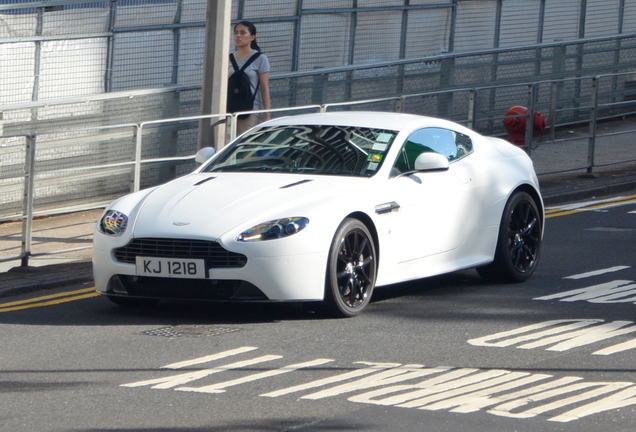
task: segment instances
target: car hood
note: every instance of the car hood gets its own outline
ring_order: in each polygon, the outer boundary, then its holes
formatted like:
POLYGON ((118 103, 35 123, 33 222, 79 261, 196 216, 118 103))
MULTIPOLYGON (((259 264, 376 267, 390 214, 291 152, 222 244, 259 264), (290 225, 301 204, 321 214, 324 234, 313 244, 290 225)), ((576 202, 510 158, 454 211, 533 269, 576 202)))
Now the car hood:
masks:
POLYGON ((365 179, 324 176, 305 176, 281 174, 221 173, 196 173, 173 181, 158 188, 148 195, 135 218, 134 236, 139 237, 159 235, 207 239, 217 238, 236 227, 246 229, 256 224, 280 217, 309 216, 309 212, 316 209, 319 203, 323 204, 337 196, 336 189, 342 190, 343 182, 357 182, 370 180, 365 179))

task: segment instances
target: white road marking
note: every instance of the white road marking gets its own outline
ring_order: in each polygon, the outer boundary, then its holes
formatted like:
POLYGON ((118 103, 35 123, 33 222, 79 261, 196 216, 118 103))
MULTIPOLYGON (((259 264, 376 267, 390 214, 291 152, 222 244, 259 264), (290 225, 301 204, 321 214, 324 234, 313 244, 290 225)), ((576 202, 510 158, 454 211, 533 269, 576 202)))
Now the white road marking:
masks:
POLYGON ((592 201, 588 201, 577 203, 570 204, 562 206, 549 207, 545 210, 552 210, 556 209, 561 210, 570 210, 583 209, 587 207, 594 206, 601 204, 605 204, 607 203, 612 204, 617 201, 624 201, 630 197, 624 196, 618 196, 620 197, 615 197, 607 199, 592 201))
MULTIPOLYGON (((514 375, 510 376, 511 380, 507 383, 474 392, 467 395, 460 395, 456 397, 452 397, 446 400, 447 407, 456 406, 452 411, 465 413, 477 411, 481 408, 486 407, 493 404, 491 394, 499 393, 529 384, 540 380, 544 380, 553 377, 550 375, 541 374, 531 375, 528 373, 522 373, 519 375, 514 375)), ((428 380, 412 385, 393 386, 369 392, 349 398, 350 401, 362 403, 369 403, 381 405, 396 405, 400 406, 407 401, 421 396, 426 393, 412 392, 378 399, 378 397, 407 390, 430 387, 433 388, 440 383, 466 374, 467 369, 460 369, 446 374, 433 380, 428 380)), ((506 399, 501 397, 496 399, 494 403, 499 403, 506 399)), ((443 393, 442 389, 437 393, 443 393)), ((441 409, 442 405, 436 405, 441 409)), ((427 393, 432 393, 429 389, 427 393)), ((432 405, 428 407, 432 409, 432 405)))
POLYGON ((444 368, 422 370, 423 365, 406 365, 395 367, 387 371, 377 373, 369 377, 350 383, 344 384, 325 390, 301 397, 307 399, 315 400, 374 387, 392 384, 433 374, 445 370, 444 368))
MULTIPOLYGON (((569 376, 557 378, 551 375, 502 370, 483 370, 471 368, 456 368, 445 366, 428 368, 420 364, 354 362, 364 367, 356 370, 259 395, 274 398, 324 387, 322 390, 301 396, 300 399, 311 400, 338 397, 352 393, 347 400, 358 403, 430 410, 446 410, 457 413, 470 413, 482 410, 494 415, 523 419, 531 418, 548 413, 552 415, 547 420, 557 422, 568 422, 598 413, 636 405, 636 385, 632 382, 586 382, 580 377, 569 376), (417 381, 424 376, 429 378, 417 381)), ((155 389, 167 389, 217 373, 229 371, 282 358, 277 355, 266 355, 214 368, 166 377, 121 385, 127 387, 151 386, 155 389)), ((335 360, 329 359, 316 359, 200 387, 179 387, 174 390, 202 393, 215 393, 224 392, 229 388, 324 364, 335 360)), ((171 364, 172 368, 219 360, 232 355, 245 354, 257 348, 243 347, 200 358, 171 364)), ((539 330, 558 324, 565 326, 574 324, 573 320, 560 320, 524 327, 539 330)), ((518 329, 507 334, 512 337, 519 333, 518 329)), ((590 320, 589 325, 597 324, 599 320, 590 320)))
POLYGON ((615 280, 613 281, 592 286, 558 293, 542 297, 534 298, 534 300, 557 300, 567 302, 582 301, 586 301, 594 303, 617 303, 636 302, 636 286, 631 280, 615 280))
POLYGON ((446 367, 431 368, 431 372, 438 373, 447 372, 440 376, 417 383, 386 387, 349 398, 352 401, 362 403, 371 403, 381 405, 397 405, 421 396, 430 390, 425 390, 422 394, 419 389, 426 389, 441 385, 448 382, 474 373, 479 371, 479 369, 473 368, 468 368, 454 369, 446 367), (375 399, 376 397, 394 393, 400 393, 409 390, 413 390, 416 392, 410 392, 380 399, 375 399))
POLYGON ((212 355, 207 356, 195 359, 171 364, 161 367, 168 369, 177 369, 186 367, 205 363, 214 361, 231 356, 240 354, 252 351, 258 349, 257 347, 242 347, 240 348, 226 351, 212 355))
POLYGON ((609 355, 614 354, 632 349, 636 349, 636 339, 632 339, 632 340, 622 343, 611 346, 604 349, 598 350, 592 354, 599 355, 609 355))
POLYGON ((272 377, 295 371, 301 369, 325 364, 335 360, 329 359, 317 359, 312 361, 291 365, 281 368, 262 372, 254 374, 241 378, 215 384, 201 387, 181 387, 174 389, 178 391, 186 391, 204 393, 224 393, 226 388, 258 380, 272 377))
POLYGON ((636 327, 632 321, 614 321, 614 322, 598 325, 588 328, 553 336, 537 341, 519 346, 520 349, 532 349, 549 345, 555 344, 545 350, 561 352, 591 344, 608 339, 630 333, 636 332, 636 327))
POLYGON ((564 277, 564 279, 581 279, 601 275, 618 271, 630 268, 630 266, 616 266, 608 268, 584 273, 564 277))
POLYGON ((360 369, 331 377, 318 380, 305 384, 299 385, 284 389, 260 395, 266 397, 278 397, 289 394, 303 391, 323 386, 329 384, 340 382, 381 371, 386 369, 401 366, 397 363, 381 363, 359 362, 355 362, 358 364, 365 364, 372 367, 360 369))
MULTIPOLYGON (((603 320, 594 319, 590 320, 552 320, 486 336, 466 341, 471 345, 489 347, 506 347, 515 345, 519 349, 534 349, 549 346, 546 350, 561 352, 592 344, 623 335, 636 332, 636 327, 632 321, 617 321, 602 324, 603 320)), ((622 343, 594 352, 593 355, 608 355, 636 348, 636 339, 622 343)))
POLYGON ((636 391, 636 387, 633 386, 605 398, 575 409, 563 414, 552 418, 551 421, 566 422, 579 419, 596 413, 617 409, 636 404, 636 391))
MULTIPOLYGON (((608 383, 606 382, 585 382, 574 384, 522 398, 500 405, 488 411, 493 414, 517 418, 528 418, 570 405, 576 403, 597 397, 626 387, 633 386, 635 383, 621 382, 608 383), (522 412, 512 413, 513 410, 534 402, 538 402, 558 396, 592 387, 599 387, 598 389, 575 395, 565 399, 562 399, 532 408, 522 412)), ((566 422, 578 418, 570 413, 548 419, 551 421, 566 422)))
POLYGON ((583 327, 589 326, 604 320, 555 320, 547 321, 518 328, 508 331, 501 332, 479 338, 475 338, 467 341, 472 345, 476 346, 499 347, 506 347, 519 343, 543 338, 558 333, 568 332, 583 327), (551 327, 547 330, 538 332, 535 330, 551 327), (511 336, 516 336, 523 335, 515 338, 508 338, 511 336))
POLYGON ((185 373, 168 377, 136 382, 122 385, 124 387, 130 387, 151 386, 155 389, 166 389, 185 384, 192 381, 206 377, 210 375, 234 369, 244 368, 244 367, 282 358, 282 356, 268 355, 253 359, 234 363, 220 367, 185 373))
POLYGON ((546 389, 550 387, 554 388, 562 385, 566 383, 582 379, 578 377, 570 377, 554 381, 551 383, 533 387, 529 390, 519 392, 504 394, 500 394, 509 390, 513 390, 538 381, 552 378, 552 375, 542 374, 535 374, 500 385, 454 398, 438 403, 433 406, 421 407, 425 409, 451 408, 452 412, 468 413, 475 412, 493 405, 497 405, 503 402, 520 398, 522 393, 526 397, 530 394, 540 392, 539 388, 546 389))
POLYGON ((608 209, 627 205, 631 205, 636 203, 636 195, 613 198, 611 199, 591 202, 577 203, 576 204, 559 207, 552 207, 546 208, 546 218, 548 218, 582 212, 607 212, 608 209))
POLYGON ((455 397, 459 395, 463 395, 517 379, 521 377, 529 375, 528 373, 513 373, 503 370, 489 370, 487 371, 482 371, 464 378, 452 381, 417 392, 415 394, 419 393, 418 397, 396 406, 400 407, 413 408, 423 408, 442 400, 455 397))

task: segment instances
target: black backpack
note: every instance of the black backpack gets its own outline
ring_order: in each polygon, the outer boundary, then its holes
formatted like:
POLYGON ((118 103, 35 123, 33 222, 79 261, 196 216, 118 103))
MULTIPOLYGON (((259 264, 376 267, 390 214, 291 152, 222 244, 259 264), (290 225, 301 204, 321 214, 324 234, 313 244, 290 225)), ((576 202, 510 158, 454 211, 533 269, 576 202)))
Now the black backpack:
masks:
MULTIPOLYGON (((230 54, 230 60, 234 69, 234 73, 229 78, 228 83, 227 106, 227 111, 231 113, 246 111, 252 111, 256 94, 260 85, 258 81, 255 92, 252 94, 251 84, 249 78, 244 72, 247 67, 260 56, 261 52, 257 51, 246 62, 240 70, 233 54, 230 54)), ((248 117, 249 114, 238 115, 242 119, 248 117)))

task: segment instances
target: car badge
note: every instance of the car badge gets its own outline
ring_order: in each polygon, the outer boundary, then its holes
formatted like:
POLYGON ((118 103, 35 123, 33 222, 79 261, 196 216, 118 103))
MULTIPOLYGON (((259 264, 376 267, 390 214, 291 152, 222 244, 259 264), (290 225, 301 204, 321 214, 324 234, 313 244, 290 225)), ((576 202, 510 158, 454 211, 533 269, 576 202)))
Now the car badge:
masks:
POLYGON ((178 226, 185 226, 190 224, 190 222, 186 222, 176 221, 178 222, 173 222, 173 225, 178 226))

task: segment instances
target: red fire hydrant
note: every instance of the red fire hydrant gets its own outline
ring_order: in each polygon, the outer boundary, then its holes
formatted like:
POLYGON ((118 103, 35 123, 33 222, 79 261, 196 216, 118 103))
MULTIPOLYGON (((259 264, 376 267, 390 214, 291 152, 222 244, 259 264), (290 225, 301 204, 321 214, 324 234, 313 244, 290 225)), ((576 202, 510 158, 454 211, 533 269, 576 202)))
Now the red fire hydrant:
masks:
MULTIPOLYGON (((518 146, 525 146, 525 139, 526 121, 528 113, 528 108, 521 106, 512 106, 505 114, 503 121, 504 128, 506 129, 508 141, 518 146)), ((547 126, 547 118, 539 112, 535 111, 533 121, 533 130, 539 132, 543 132, 547 126)))

